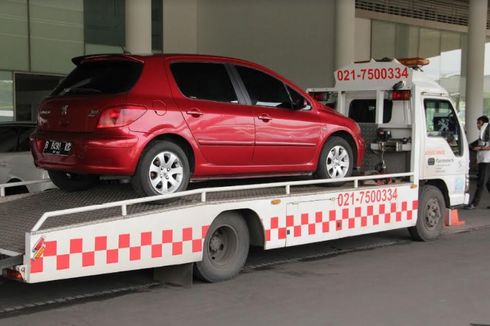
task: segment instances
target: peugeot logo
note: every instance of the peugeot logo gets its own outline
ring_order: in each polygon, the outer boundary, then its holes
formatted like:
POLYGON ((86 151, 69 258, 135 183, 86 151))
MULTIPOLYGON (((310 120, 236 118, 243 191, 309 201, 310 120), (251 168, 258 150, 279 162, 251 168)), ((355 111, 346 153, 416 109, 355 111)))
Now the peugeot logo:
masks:
POLYGON ((66 116, 67 115, 68 105, 65 105, 61 107, 61 114, 62 116, 66 116))

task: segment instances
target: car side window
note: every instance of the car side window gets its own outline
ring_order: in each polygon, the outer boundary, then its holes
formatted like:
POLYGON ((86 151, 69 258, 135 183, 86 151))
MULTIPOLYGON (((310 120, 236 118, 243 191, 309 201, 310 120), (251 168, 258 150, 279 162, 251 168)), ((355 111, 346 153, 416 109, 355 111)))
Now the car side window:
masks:
POLYGON ((453 152, 457 156, 462 156, 462 148, 459 124, 454 110, 451 104, 447 100, 431 99, 427 99, 424 101, 426 120, 427 135, 430 137, 442 137, 447 141, 453 152))
POLYGON ((238 99, 227 71, 223 64, 213 63, 187 62, 180 62, 171 64, 171 71, 180 90, 186 97, 190 98, 232 103, 238 103, 238 99))
POLYGON ((249 94, 252 105, 286 108, 291 109, 293 106, 291 98, 287 90, 286 85, 279 80, 267 74, 257 70, 242 66, 235 66, 249 94))

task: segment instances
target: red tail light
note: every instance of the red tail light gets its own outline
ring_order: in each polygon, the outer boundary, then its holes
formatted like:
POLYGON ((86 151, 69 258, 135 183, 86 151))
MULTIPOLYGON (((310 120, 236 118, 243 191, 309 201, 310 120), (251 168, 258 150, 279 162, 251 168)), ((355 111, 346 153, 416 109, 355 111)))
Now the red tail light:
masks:
POLYGON ((143 107, 135 106, 124 106, 122 107, 113 107, 105 109, 101 114, 98 123, 97 128, 109 128, 120 127, 128 125, 139 119, 140 117, 144 115, 147 110, 143 107))
POLYGON ((23 282, 24 280, 22 273, 21 273, 18 271, 11 269, 4 269, 2 275, 4 278, 17 281, 23 282))
POLYGON ((328 93, 323 91, 311 91, 313 92, 309 92, 309 96, 310 94, 315 100, 320 102, 324 102, 328 100, 328 93))
POLYGON ((399 90, 397 91, 392 91, 391 98, 393 101, 397 101, 410 100, 411 96, 411 91, 409 90, 399 90))

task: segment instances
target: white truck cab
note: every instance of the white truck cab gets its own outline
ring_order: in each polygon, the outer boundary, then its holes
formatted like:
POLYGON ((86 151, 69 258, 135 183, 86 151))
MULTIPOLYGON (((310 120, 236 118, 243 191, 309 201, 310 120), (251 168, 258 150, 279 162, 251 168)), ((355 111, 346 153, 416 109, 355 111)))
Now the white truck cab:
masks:
POLYGON ((419 67, 429 62, 424 59, 415 58, 398 60, 380 61, 371 60, 367 62, 353 63, 335 72, 335 87, 327 89, 309 89, 310 94, 323 96, 322 92, 327 91, 337 111, 358 121, 368 146, 363 171, 373 169, 376 161, 381 159, 386 167, 386 172, 402 172, 411 171, 415 172, 421 185, 429 183, 439 188, 445 198, 447 207, 454 207, 468 203, 469 199, 468 189, 469 179, 469 152, 467 140, 454 104, 446 90, 422 72, 419 67))

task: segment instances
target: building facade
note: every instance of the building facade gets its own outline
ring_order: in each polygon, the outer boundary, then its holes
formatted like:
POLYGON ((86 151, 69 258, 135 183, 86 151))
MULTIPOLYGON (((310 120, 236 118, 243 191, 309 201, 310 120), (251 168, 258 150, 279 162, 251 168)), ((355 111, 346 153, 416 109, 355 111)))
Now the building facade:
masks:
MULTIPOLYGON (((333 72, 341 63, 387 57, 427 57, 431 62, 424 69, 449 91, 463 115, 468 106, 466 87, 468 75, 468 59, 475 50, 470 50, 468 26, 471 21, 471 8, 484 9, 484 19, 487 20, 487 0, 303 0, 254 0, 248 1, 229 0, 0 0, 0 120, 35 120, 38 102, 74 67, 70 59, 77 56, 98 53, 147 52, 160 53, 200 53, 233 56, 254 61, 272 68, 303 87, 333 87, 333 72)), ((490 114, 490 51, 485 51, 483 68, 478 71, 483 73, 482 101, 476 97, 473 111, 490 114)), ((477 46, 482 51, 490 46, 490 38, 477 46)))

